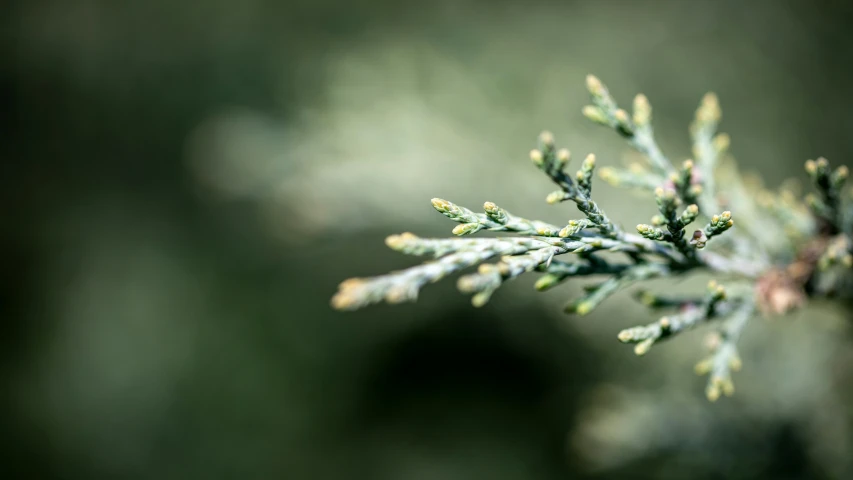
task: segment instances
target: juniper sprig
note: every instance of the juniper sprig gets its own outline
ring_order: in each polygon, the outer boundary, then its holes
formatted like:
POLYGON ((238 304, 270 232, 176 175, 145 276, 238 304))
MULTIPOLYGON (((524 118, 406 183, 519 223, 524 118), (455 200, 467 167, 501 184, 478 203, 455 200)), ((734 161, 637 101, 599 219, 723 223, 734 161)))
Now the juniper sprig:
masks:
POLYGON ((451 231, 458 238, 432 239, 405 233, 386 238, 387 246, 404 254, 433 257, 420 265, 376 277, 346 280, 334 296, 331 304, 339 310, 352 310, 382 301, 393 303, 416 300, 421 287, 476 265, 476 271, 458 277, 457 288, 471 297, 474 307, 483 306, 504 283, 532 271, 543 275, 534 283, 537 290, 549 290, 572 278, 598 276, 604 279, 587 287, 583 296, 567 303, 566 312, 587 315, 613 294, 649 279, 674 277, 700 271, 733 277, 729 290, 712 280, 704 294, 680 297, 662 296, 642 289, 636 297, 650 309, 674 311, 652 323, 622 330, 616 338, 623 343, 633 344, 636 355, 648 354, 652 347, 685 331, 713 322, 718 329, 710 356, 697 365, 696 372, 710 374, 706 394, 711 401, 734 392, 731 374, 742 366, 735 343, 755 311, 780 314, 802 304, 806 296, 832 292, 840 271, 850 272, 853 264, 853 206, 843 190, 849 171, 845 165, 832 170, 825 158, 806 162, 806 169, 817 191, 801 203, 789 188, 774 194, 762 188, 746 188, 744 179, 727 156, 731 138, 717 130, 722 115, 716 94, 705 94, 690 126, 694 157, 675 165, 662 152, 653 136, 651 103, 643 94, 635 96, 631 115, 619 106, 603 83, 591 74, 585 81, 593 103, 583 108, 583 114, 594 122, 612 129, 648 160, 646 164, 633 164, 629 169, 601 168, 599 176, 611 185, 653 191, 657 210, 649 224, 639 223, 634 234, 614 223, 592 197, 596 157, 589 153, 573 175, 567 171, 572 156, 567 148, 558 148, 551 132, 541 132, 529 160, 559 188, 545 197, 548 204, 572 202, 581 215, 561 226, 517 216, 491 202, 484 202, 482 214, 443 199, 432 199, 433 209, 459 224, 451 231), (512 234, 494 238, 469 238, 482 230, 512 234), (727 191, 718 191, 717 175, 727 175, 727 191), (746 228, 736 229, 732 211, 738 211, 746 228), (689 234, 687 228, 699 220, 705 225, 689 234))

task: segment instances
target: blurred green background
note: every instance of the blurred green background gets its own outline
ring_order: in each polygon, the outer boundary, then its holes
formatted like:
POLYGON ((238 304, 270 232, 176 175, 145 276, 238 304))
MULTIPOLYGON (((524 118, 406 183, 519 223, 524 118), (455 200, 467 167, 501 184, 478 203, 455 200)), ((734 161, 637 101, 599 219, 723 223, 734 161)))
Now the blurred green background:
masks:
MULTIPOLYGON (((529 278, 507 285, 484 309, 473 309, 450 281, 427 288, 418 303, 339 314, 327 303, 342 279, 386 272, 415 262, 383 247, 384 236, 401 231, 447 236, 452 226, 427 201, 436 195, 473 208, 488 199, 522 215, 560 223, 572 212, 543 203, 551 188, 525 158, 540 130, 549 129, 579 157, 594 150, 602 164, 618 164, 629 153, 615 134, 583 121, 584 75, 595 72, 624 105, 641 90, 655 107, 656 132, 673 159, 689 157, 687 124, 706 90, 719 94, 734 153, 745 169, 760 172, 771 186, 800 173, 803 160, 822 155, 841 165, 853 154, 850 78, 853 61, 853 8, 845 1, 577 1, 437 0, 419 3, 384 0, 64 1, 15 1, 3 5, 0 60, 3 292, 4 468, 11 478, 513 479, 626 478, 853 478, 853 349, 846 312, 824 303, 775 322, 754 321, 743 337, 744 371, 736 375, 737 396, 709 405, 691 365, 702 356, 702 332, 694 332, 639 359, 614 341, 616 331, 651 318, 623 294, 584 319, 565 317, 560 308, 582 285, 534 295, 529 278)), ((630 225, 653 214, 652 201, 601 186, 598 200, 615 220, 630 225)))

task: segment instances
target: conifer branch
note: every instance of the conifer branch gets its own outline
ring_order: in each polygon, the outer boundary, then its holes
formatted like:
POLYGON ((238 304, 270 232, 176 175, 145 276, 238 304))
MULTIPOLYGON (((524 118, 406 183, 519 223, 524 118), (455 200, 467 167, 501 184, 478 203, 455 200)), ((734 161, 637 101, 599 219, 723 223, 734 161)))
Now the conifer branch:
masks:
POLYGON ((673 296, 641 290, 634 295, 652 310, 670 309, 674 312, 651 323, 621 330, 617 340, 634 345, 635 354, 644 355, 653 347, 688 330, 713 322, 718 329, 711 355, 697 365, 697 372, 710 374, 706 395, 712 401, 735 391, 730 374, 742 365, 735 343, 755 311, 781 314, 803 303, 805 296, 831 292, 841 272, 853 272, 853 201, 842 191, 849 172, 845 165, 832 170, 825 158, 806 162, 806 169, 817 191, 800 202, 789 188, 776 193, 754 186, 747 189, 745 177, 722 162, 731 144, 728 135, 716 133, 722 115, 715 94, 705 94, 690 128, 694 159, 673 166, 656 143, 652 126, 652 107, 643 94, 634 97, 632 115, 619 107, 605 85, 591 74, 586 81, 593 103, 583 108, 583 114, 594 122, 613 129, 648 160, 648 165, 634 164, 627 169, 601 168, 600 177, 612 185, 654 192, 657 212, 648 224, 638 224, 634 235, 615 224, 592 198, 596 156, 588 154, 573 175, 566 172, 572 157, 567 148, 557 148, 552 133, 540 133, 537 147, 529 152, 530 161, 559 188, 545 197, 549 204, 571 201, 584 217, 569 219, 563 226, 517 216, 492 202, 485 202, 482 214, 439 198, 431 199, 434 209, 458 224, 452 231, 456 238, 441 239, 421 238, 408 232, 386 238, 387 246, 404 254, 432 257, 421 265, 369 278, 350 279, 341 284, 331 303, 336 309, 351 310, 382 301, 393 303, 415 300, 423 286, 476 266, 476 271, 458 277, 457 289, 471 296, 472 305, 483 306, 504 283, 532 272, 541 274, 534 287, 540 291, 550 290, 576 277, 601 276, 601 280, 586 287, 584 295, 567 303, 566 312, 586 316, 607 299, 634 284, 654 278, 670 278, 699 270, 741 279, 747 286, 729 292, 713 281, 703 294, 673 296), (735 227, 732 210, 720 211, 721 198, 738 213, 744 232, 727 233, 735 227), (481 230, 513 235, 494 238, 470 238, 481 230), (725 196, 718 190, 717 173, 727 174, 725 196), (688 236, 685 229, 700 218, 705 225, 688 236), (714 251, 704 249, 711 239, 712 243, 714 251), (822 286, 806 291, 806 284, 822 286))

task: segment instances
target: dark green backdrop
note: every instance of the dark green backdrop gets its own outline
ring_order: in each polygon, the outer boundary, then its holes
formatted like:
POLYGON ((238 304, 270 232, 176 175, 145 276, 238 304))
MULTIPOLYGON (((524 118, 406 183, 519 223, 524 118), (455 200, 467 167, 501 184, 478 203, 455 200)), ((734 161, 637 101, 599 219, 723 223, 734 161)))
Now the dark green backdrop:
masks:
MULTIPOLYGON (((376 274, 411 264, 382 245, 385 235, 405 230, 444 236, 450 228, 426 201, 440 195, 473 207, 487 198, 527 216, 564 217, 542 201, 550 187, 526 165, 525 154, 541 129, 550 128, 578 154, 595 150, 604 163, 617 163, 625 148, 618 139, 581 121, 584 74, 594 71, 625 104, 637 90, 651 97, 661 142, 678 158, 690 155, 685 128, 703 92, 719 93, 736 157, 772 185, 800 174, 803 160, 823 155, 838 163, 851 163, 853 9, 843 1, 474 1, 393 2, 385 1, 23 1, 5 5, 0 20, 0 194, 2 198, 2 317, 4 469, 17 478, 557 479, 562 478, 851 478, 852 356, 843 312, 821 305, 795 318, 759 326, 746 335, 746 369, 735 378, 739 396, 711 406, 702 399, 703 380, 691 376, 702 336, 693 336, 639 361, 612 340, 618 329, 649 317, 624 297, 586 319, 562 318, 560 304, 581 286, 542 296, 531 295, 529 281, 512 284, 485 309, 473 309, 449 282, 426 289, 419 303, 344 314, 331 311, 328 300, 344 277, 376 274)), ((602 187, 602 202, 614 218, 631 224, 651 203, 602 187)))

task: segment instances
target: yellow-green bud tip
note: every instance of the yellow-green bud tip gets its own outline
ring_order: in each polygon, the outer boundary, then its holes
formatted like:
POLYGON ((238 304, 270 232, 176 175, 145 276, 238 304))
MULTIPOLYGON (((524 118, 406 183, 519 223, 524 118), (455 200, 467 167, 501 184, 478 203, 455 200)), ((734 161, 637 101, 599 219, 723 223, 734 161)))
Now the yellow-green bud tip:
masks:
POLYGON ((478 273, 482 275, 489 274, 494 272, 497 271, 498 267, 497 265, 488 263, 484 263, 484 264, 479 265, 477 269, 478 273))
POLYGON ((579 315, 585 315, 592 311, 593 307, 592 302, 587 301, 583 301, 576 305, 575 309, 575 313, 579 315))
POLYGON ((713 365, 712 359, 706 359, 699 362, 694 366, 694 370, 697 375, 704 375, 710 372, 713 365))
POLYGON ((410 232, 405 232, 400 234, 394 234, 389 236, 384 240, 387 246, 393 249, 398 250, 404 247, 406 243, 416 240, 420 237, 410 232))
POLYGON ((719 388, 716 384, 712 384, 707 387, 706 391, 706 395, 707 399, 711 402, 716 402, 719 398, 721 393, 719 388))
POLYGON ((652 109, 646 96, 642 94, 639 94, 635 96, 633 104, 633 120, 636 125, 642 127, 646 125, 650 122, 652 109))
POLYGON ((456 226, 452 230, 452 234, 459 236, 467 235, 478 231, 482 228, 480 224, 476 223, 465 223, 456 226))
POLYGON ((400 235, 394 234, 386 237, 385 242, 388 247, 396 250, 402 246, 402 241, 400 235))
POLYGON ((708 92, 703 98, 700 106, 696 113, 696 117, 699 122, 718 121, 721 114, 717 97, 713 92, 708 92))
POLYGON ((635 345, 634 352, 637 356, 642 356, 649 352, 653 344, 653 339, 647 339, 635 345))
POLYGON ((586 86, 589 92, 596 96, 601 96, 604 92, 604 87, 602 83, 596 76, 590 74, 586 76, 586 86))
POLYGON ((534 288, 539 291, 547 290, 557 284, 560 280, 555 275, 547 274, 537 279, 534 285, 534 288))
POLYGON ((540 133, 539 138, 540 142, 547 146, 551 146, 554 144, 555 140, 553 134, 549 131, 544 131, 540 133))
POLYGON ((616 175, 616 171, 611 167, 604 167, 599 170, 599 177, 606 182, 612 186, 617 186, 619 182, 618 176, 616 175))
POLYGON ((481 292, 474 295, 471 300, 472 305, 476 308, 479 308, 485 305, 488 301, 490 297, 490 293, 486 292, 481 292))
POLYGON ((735 355, 734 354, 729 361, 729 367, 734 371, 740 371, 742 367, 742 361, 739 356, 735 355))
POLYGON ((530 158, 535 164, 540 165, 543 163, 544 159, 543 155, 541 151, 537 149, 534 149, 530 151, 529 156, 530 158))
POLYGON ((561 191, 552 192, 546 196, 546 202, 549 204, 555 204, 561 202, 565 197, 565 193, 561 191))
POLYGON ((734 395, 735 389, 734 385, 731 379, 727 378, 721 383, 722 390, 725 396, 730 397, 734 395))
POLYGON ((333 296, 331 300, 331 305, 333 309, 340 310, 347 310, 353 308, 356 304, 356 300, 354 296, 350 294, 343 292, 339 292, 333 296))
POLYGON ((608 125, 608 120, 605 115, 603 111, 598 107, 593 105, 585 105, 582 110, 582 114, 588 119, 596 123, 604 125, 608 125))
POLYGON ((432 206, 437 210, 441 211, 450 209, 452 207, 452 203, 440 198, 432 198, 431 201, 432 206))
POLYGON ((457 280, 457 288, 460 292, 465 293, 472 293, 476 291, 476 281, 470 274, 465 276, 461 277, 457 280))
POLYGON ((634 97, 633 105, 635 110, 646 110, 650 108, 650 104, 647 97, 644 94, 640 93, 634 97))
POLYGON ((720 133, 714 137, 712 141, 714 146, 718 152, 722 152, 728 149, 730 145, 731 140, 729 135, 725 133, 720 133))

